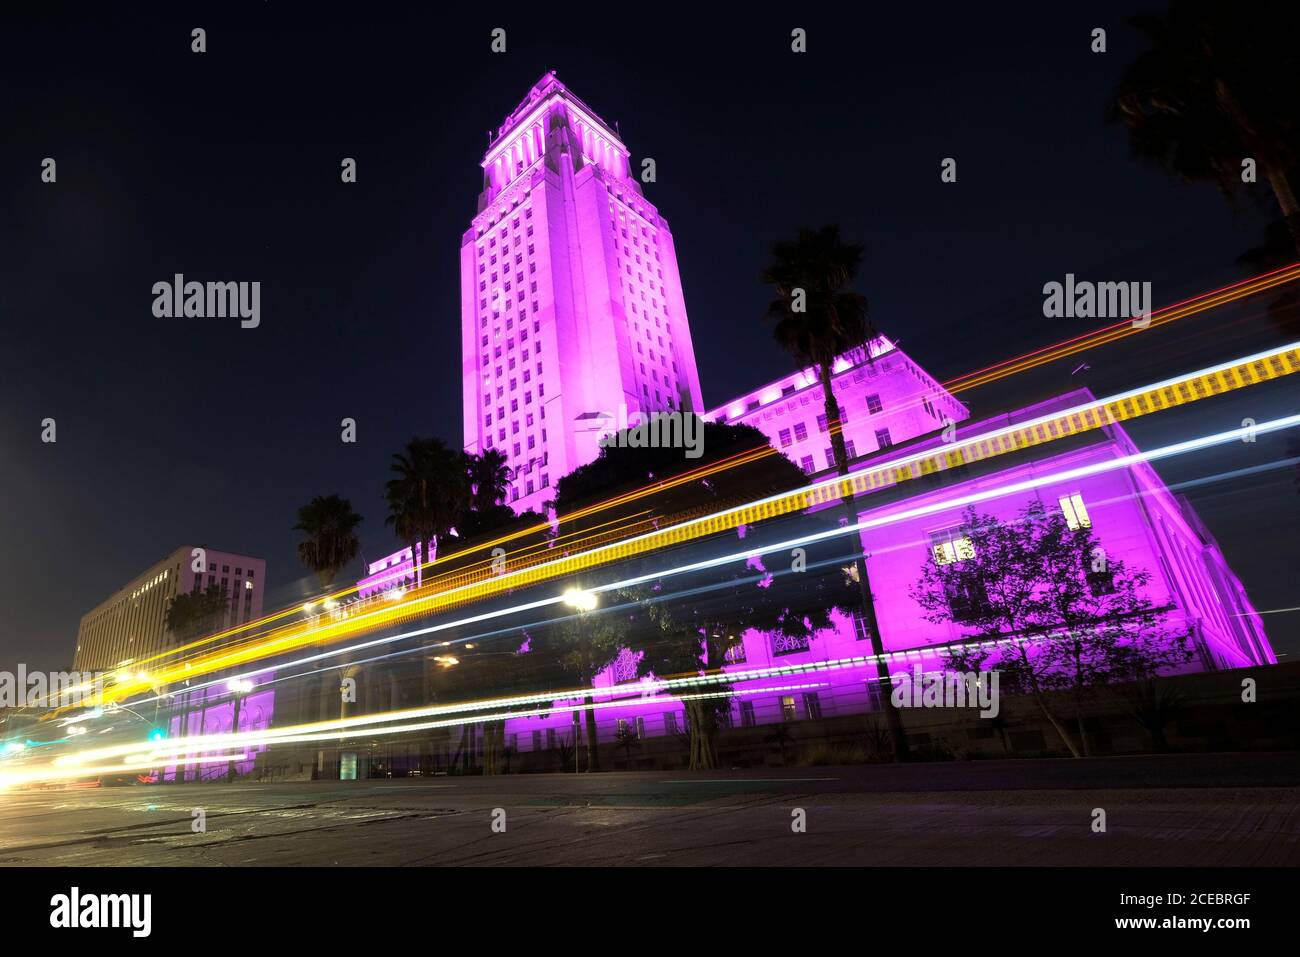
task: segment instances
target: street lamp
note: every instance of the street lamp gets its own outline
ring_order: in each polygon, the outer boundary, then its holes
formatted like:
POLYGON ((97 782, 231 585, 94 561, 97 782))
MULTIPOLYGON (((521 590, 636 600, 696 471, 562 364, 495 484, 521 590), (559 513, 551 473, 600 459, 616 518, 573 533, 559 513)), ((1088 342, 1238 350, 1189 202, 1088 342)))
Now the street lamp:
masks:
MULTIPOLYGON (((596 594, 590 591, 576 588, 570 588, 564 592, 563 597, 565 604, 583 613, 589 612, 598 606, 598 598, 596 594)), ((579 747, 578 741, 580 725, 579 713, 576 709, 573 713, 573 741, 575 768, 575 776, 580 770, 579 747)), ((589 757, 589 772, 591 762, 589 757)))
POLYGON ((598 598, 595 593, 577 588, 570 588, 563 595, 564 604, 583 612, 590 611, 598 606, 598 598))
MULTIPOLYGON (((234 696, 233 703, 232 726, 232 735, 237 735, 239 731, 239 726, 242 698, 255 688, 255 684, 250 679, 242 678, 233 678, 227 682, 226 687, 234 696)), ((236 772, 236 765, 232 762, 229 767, 228 780, 233 780, 236 772)))

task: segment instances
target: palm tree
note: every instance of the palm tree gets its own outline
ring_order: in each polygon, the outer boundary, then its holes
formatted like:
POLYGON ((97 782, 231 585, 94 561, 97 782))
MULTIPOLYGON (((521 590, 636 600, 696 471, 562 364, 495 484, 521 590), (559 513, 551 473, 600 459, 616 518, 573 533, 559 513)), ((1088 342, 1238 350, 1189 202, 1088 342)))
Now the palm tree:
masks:
POLYGON ((441 440, 412 438, 404 452, 394 454, 391 467, 396 476, 388 481, 385 493, 390 512, 385 521, 412 550, 413 574, 416 586, 420 583, 422 543, 432 546, 428 552, 433 553, 439 539, 447 535, 469 508, 470 490, 464 454, 448 448, 441 440))
MULTIPOLYGON (((860 266, 864 253, 863 245, 842 240, 838 226, 829 225, 817 230, 801 229, 796 240, 778 242, 772 248, 772 260, 761 275, 764 282, 774 287, 777 297, 768 307, 767 318, 775 322, 774 333, 777 342, 803 365, 814 365, 822 387, 826 417, 837 473, 842 476, 850 474, 840 411, 833 390, 833 364, 838 356, 865 347, 876 334, 869 317, 868 299, 849 288, 860 266)), ((869 633, 879 675, 886 688, 891 684, 864 555, 858 554, 854 559, 861 600, 862 615, 869 633)), ((907 760, 908 750, 900 716, 890 696, 885 696, 885 709, 897 760, 907 760)), ((842 485, 842 505, 850 526, 859 522, 852 492, 847 482, 842 485)))
POLYGON ((327 496, 316 496, 306 505, 297 509, 298 524, 293 528, 306 536, 298 545, 298 554, 301 561, 318 575, 322 588, 328 588, 338 572, 355 558, 359 552, 359 543, 355 528, 364 520, 353 509, 350 501, 335 494, 327 496))
POLYGON ((468 474, 472 489, 471 505, 474 510, 480 512, 488 512, 505 501, 512 475, 505 455, 500 449, 490 448, 478 454, 468 456, 468 474))
POLYGON ((1129 23, 1141 32, 1150 44, 1124 71, 1108 113, 1128 126, 1133 154, 1187 181, 1214 181, 1230 198, 1242 184, 1243 160, 1253 159, 1270 185, 1296 247, 1300 251, 1300 209, 1287 174, 1300 158, 1300 115, 1292 93, 1300 62, 1292 30, 1266 16, 1244 16, 1228 5, 1182 0, 1174 0, 1166 14, 1130 18, 1129 23))

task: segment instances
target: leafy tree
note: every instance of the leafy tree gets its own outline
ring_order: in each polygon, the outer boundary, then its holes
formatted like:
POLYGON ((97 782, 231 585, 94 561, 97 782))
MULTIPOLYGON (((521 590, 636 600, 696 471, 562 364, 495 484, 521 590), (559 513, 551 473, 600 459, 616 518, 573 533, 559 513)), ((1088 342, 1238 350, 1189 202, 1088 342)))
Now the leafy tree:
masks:
POLYGON ((393 528, 398 537, 412 548, 416 585, 421 581, 420 549, 423 544, 433 545, 432 552, 468 509, 471 494, 464 453, 448 448, 441 440, 412 438, 404 452, 394 454, 391 467, 395 477, 388 481, 385 495, 390 509, 385 523, 393 528))
MULTIPOLYGON (((838 528, 833 510, 760 522, 693 542, 690 555, 697 560, 749 551, 750 560, 735 560, 692 574, 657 579, 664 555, 652 554, 623 562, 606 571, 612 579, 645 578, 645 583, 603 595, 618 611, 584 617, 604 620, 594 656, 586 662, 603 671, 624 647, 637 656, 638 675, 662 677, 689 674, 717 674, 723 670, 728 651, 751 629, 806 641, 832 625, 831 611, 855 608, 858 590, 845 577, 842 566, 852 558, 837 538, 804 547, 797 560, 788 550, 768 553, 773 545, 808 533, 838 528)), ((772 451, 765 435, 750 426, 706 424, 703 458, 693 461, 682 459, 680 451, 607 446, 596 461, 560 480, 557 499, 562 511, 581 511, 582 495, 608 494, 650 480, 662 483, 665 491, 632 504, 635 521, 648 527, 662 527, 695 515, 719 511, 734 503, 806 486, 808 477, 788 459, 772 451), (720 474, 708 474, 707 465, 725 460, 735 463, 720 474), (689 482, 676 479, 703 473, 689 482)), ((683 697, 692 770, 717 767, 717 740, 729 714, 728 684, 709 684, 707 694, 683 697)), ((561 532, 577 534, 582 522, 560 521, 561 532)), ((604 511, 597 519, 603 526, 612 520, 604 511)))
POLYGON ((796 740, 791 731, 789 724, 785 722, 781 722, 773 726, 773 730, 763 739, 766 743, 779 745, 783 766, 789 766, 788 749, 796 740))
POLYGON ((577 751, 573 737, 566 738, 561 736, 557 743, 557 749, 561 773, 566 770, 571 760, 575 763, 574 772, 578 771, 576 760, 577 751))
POLYGON ((1001 685, 1030 695, 1075 757, 1091 754, 1084 724, 1084 706, 1098 687, 1148 677, 1192 659, 1187 634, 1162 627, 1162 612, 1144 595, 1151 574, 1106 556, 1091 528, 1083 524, 1073 530, 1059 511, 1048 512, 1035 498, 1008 524, 970 508, 964 513, 963 540, 941 555, 931 554, 912 593, 931 622, 954 622, 971 630, 964 639, 1003 640, 999 645, 955 648, 944 654, 950 667, 963 671, 993 668, 1002 672, 1001 685), (1047 697, 1055 691, 1072 705, 1078 737, 1077 745, 1047 697))
POLYGON ((1169 748, 1166 733, 1167 724, 1181 713, 1186 702, 1186 696, 1177 688, 1153 677, 1139 681, 1122 693, 1124 709, 1129 716, 1151 736, 1153 750, 1159 753, 1167 752, 1169 748))
MULTIPOLYGON (((590 688, 595 678, 613 662, 620 650, 626 629, 625 616, 606 610, 598 612, 578 610, 529 631, 529 664, 539 664, 539 673, 552 675, 551 687, 558 682, 581 688, 590 688)), ((600 769, 597 729, 593 694, 584 695, 584 713, 588 771, 597 773, 600 769)), ((590 575, 582 584, 589 588, 602 579, 590 575)), ((601 569, 599 575, 608 580, 610 569, 601 569)))
POLYGON ((643 745, 636 730, 631 724, 623 723, 617 727, 615 735, 615 742, 624 749, 625 762, 629 770, 631 769, 630 753, 633 748, 638 749, 643 745))
POLYGON ((1288 173, 1300 162, 1300 114, 1292 92, 1300 66, 1291 22, 1278 23, 1270 16, 1242 16, 1236 8, 1207 0, 1174 0, 1165 14, 1134 17, 1128 22, 1143 34, 1149 46, 1126 68, 1110 105, 1110 116, 1127 124, 1134 155, 1186 181, 1212 181, 1231 198, 1243 185, 1243 160, 1254 160, 1273 192, 1296 249, 1300 251, 1300 211, 1288 173))
POLYGON ((166 628, 181 641, 190 641, 214 633, 219 627, 230 605, 230 599, 226 587, 218 584, 211 584, 205 589, 181 593, 170 599, 165 612, 164 622, 166 628))
MULTIPOLYGON (((829 225, 817 230, 801 229, 796 239, 775 243, 770 264, 762 272, 762 280, 773 287, 777 298, 768 305, 767 318, 774 323, 774 338, 801 364, 817 368, 837 473, 842 476, 850 474, 840 411, 833 390, 833 365, 838 356, 864 349, 877 334, 870 320, 868 299, 850 288, 863 260, 864 246, 841 239, 839 226, 829 225)), ((854 557, 862 615, 868 631, 881 680, 887 684, 890 677, 864 555, 854 557)), ((907 760, 908 747, 900 716, 891 699, 884 706, 897 760, 907 760)), ((859 521, 852 492, 846 487, 842 496, 843 514, 850 525, 859 521)))
POLYGON ((356 558, 360 548, 356 529, 363 520, 353 509, 350 501, 335 495, 314 497, 308 504, 298 509, 298 523, 293 529, 304 534, 305 538, 298 545, 299 559, 318 575, 322 588, 328 588, 339 571, 356 558))

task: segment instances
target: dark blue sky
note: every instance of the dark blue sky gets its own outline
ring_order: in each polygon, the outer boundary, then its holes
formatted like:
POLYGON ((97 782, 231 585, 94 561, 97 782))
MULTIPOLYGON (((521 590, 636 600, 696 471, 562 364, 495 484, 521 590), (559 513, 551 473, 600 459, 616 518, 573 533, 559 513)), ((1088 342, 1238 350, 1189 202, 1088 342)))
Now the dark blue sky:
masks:
MULTIPOLYGON (((461 14, 243 3, 186 14, 125 8, 6 13, 0 36, 3 138, 0 163, 0 573, 8 599, 0 630, 0 667, 67 664, 79 615, 179 543, 194 541, 267 558, 272 603, 299 593, 293 511, 315 494, 342 493, 364 514, 363 549, 374 558, 397 544, 383 524, 382 490, 389 456, 415 433, 460 442, 458 241, 474 212, 486 136, 549 68, 622 133, 635 158, 654 156, 660 180, 645 190, 673 225, 705 397, 711 406, 791 368, 759 319, 768 296, 756 278, 770 243, 803 225, 836 222, 870 247, 859 287, 871 297, 876 324, 941 379, 1086 330, 1086 322, 1043 319, 1041 285, 1066 274, 1153 282, 1159 304, 1239 277, 1233 258, 1256 241, 1264 215, 1248 205, 1232 211, 1211 188, 1182 186, 1130 161, 1124 132, 1103 122, 1106 98, 1137 40, 1121 17, 1146 8, 1119 4, 893 9, 846 21, 843 5, 800 4, 797 16, 626 6, 627 20, 558 8, 464 19, 461 14), (175 274, 262 282, 262 327, 244 332, 236 322, 154 319, 151 285, 175 274), (1110 53, 1088 52, 1093 26, 1110 30, 1110 53), (341 157, 358 159, 359 183, 339 184, 341 157), (809 53, 789 53, 791 27, 808 29, 809 53), (359 444, 338 441, 343 416, 359 421, 359 444), (40 444, 39 422, 57 418, 58 445, 40 444), (39 183, 40 160, 57 158, 58 184, 39 183), (507 28, 508 53, 489 53, 489 31, 507 28), (940 183, 940 159, 958 159, 958 183, 940 183), (190 53, 192 27, 208 30, 208 53, 190 53)), ((1291 476, 1277 471, 1245 483, 1204 485, 1191 494, 1261 608, 1296 605, 1292 575, 1282 561, 1300 532, 1291 476)), ((1129 386, 1276 342, 1259 304, 1195 321, 1090 357, 1094 389, 1129 386)), ((1179 438, 1295 410, 1290 384, 1133 429, 1143 443, 1179 438)), ((1067 364, 965 398, 980 415, 1078 383, 1067 364)), ((1170 467, 1173 482, 1279 458, 1283 443, 1273 440, 1170 467)), ((1269 616, 1276 644, 1297 649, 1295 614, 1269 616)))

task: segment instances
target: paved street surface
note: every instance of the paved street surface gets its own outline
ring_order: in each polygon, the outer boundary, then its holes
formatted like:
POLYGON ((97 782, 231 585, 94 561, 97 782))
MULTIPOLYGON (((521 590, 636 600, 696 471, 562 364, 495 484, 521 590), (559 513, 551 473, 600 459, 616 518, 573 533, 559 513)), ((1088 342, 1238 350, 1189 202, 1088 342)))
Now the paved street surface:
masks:
POLYGON ((0 793, 0 864, 217 866, 266 865, 1300 865, 1300 754, 1158 756, 1070 761, 994 761, 892 766, 740 770, 701 774, 679 772, 445 777, 387 781, 188 785, 0 793), (1106 834, 1092 832, 1093 808, 1106 810, 1106 834), (192 811, 206 811, 207 833, 191 832, 192 811), (806 811, 807 833, 792 832, 795 808, 806 811), (505 809, 506 831, 493 833, 495 808, 505 809))

